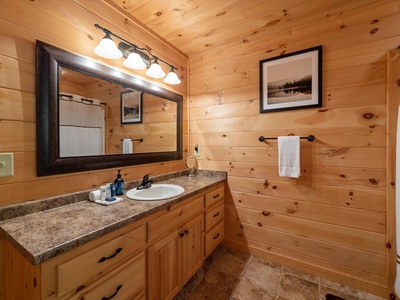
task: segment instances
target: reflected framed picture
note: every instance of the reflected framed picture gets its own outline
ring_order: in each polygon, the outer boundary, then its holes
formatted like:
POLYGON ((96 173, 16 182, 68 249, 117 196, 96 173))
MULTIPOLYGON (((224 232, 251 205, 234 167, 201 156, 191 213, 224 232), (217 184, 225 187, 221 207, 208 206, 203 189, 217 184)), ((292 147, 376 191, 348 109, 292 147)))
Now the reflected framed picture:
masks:
POLYGON ((140 91, 128 90, 130 91, 125 91, 121 93, 121 99, 120 103, 121 113, 121 124, 142 123, 142 92, 140 91))
POLYGON ((322 46, 315 47, 271 58, 260 61, 259 65, 260 71, 260 113, 309 108, 322 107, 322 46))

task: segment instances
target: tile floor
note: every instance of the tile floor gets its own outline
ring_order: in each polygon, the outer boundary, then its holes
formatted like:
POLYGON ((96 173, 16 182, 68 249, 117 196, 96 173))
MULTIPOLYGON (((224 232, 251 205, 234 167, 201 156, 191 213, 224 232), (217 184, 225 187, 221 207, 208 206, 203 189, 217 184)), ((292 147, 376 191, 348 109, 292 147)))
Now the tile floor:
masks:
POLYGON ((332 300, 338 300, 342 299, 349 300, 384 300, 384 299, 322 278, 307 274, 301 273, 295 270, 234 250, 219 246, 206 260, 203 266, 189 281, 186 285, 173 300, 197 300, 201 299, 212 300, 226 300, 226 299, 237 300, 326 300, 326 294, 331 294, 340 298, 331 297, 332 300))

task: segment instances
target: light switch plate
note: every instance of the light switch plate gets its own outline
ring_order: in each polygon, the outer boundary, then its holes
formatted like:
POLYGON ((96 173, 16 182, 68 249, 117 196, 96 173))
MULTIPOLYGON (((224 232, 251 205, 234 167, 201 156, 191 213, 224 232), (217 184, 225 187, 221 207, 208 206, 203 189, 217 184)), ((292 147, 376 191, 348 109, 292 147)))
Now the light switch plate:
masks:
POLYGON ((14 176, 14 164, 13 153, 0 153, 0 177, 10 176, 14 176))

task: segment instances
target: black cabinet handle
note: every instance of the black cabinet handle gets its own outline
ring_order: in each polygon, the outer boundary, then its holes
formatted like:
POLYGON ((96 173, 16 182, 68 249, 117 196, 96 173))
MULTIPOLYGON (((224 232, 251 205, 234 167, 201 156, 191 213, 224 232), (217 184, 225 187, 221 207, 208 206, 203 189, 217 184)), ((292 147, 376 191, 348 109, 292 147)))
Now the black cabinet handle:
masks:
POLYGON ((179 236, 182 237, 184 236, 184 233, 180 233, 179 236))
POLYGON ((117 295, 119 291, 122 287, 124 285, 120 284, 122 285, 119 285, 116 289, 115 293, 109 297, 103 297, 102 300, 109 300, 113 298, 117 295))
POLYGON ((218 211, 217 213, 212 216, 214 217, 218 217, 220 213, 218 211))
POLYGON ((108 257, 103 257, 100 259, 99 259, 98 263, 104 262, 105 260, 112 259, 114 257, 124 249, 122 248, 117 248, 116 252, 112 255, 108 257))
POLYGON ((219 238, 220 234, 219 236, 219 232, 217 235, 213 237, 214 240, 218 238, 219 238))
POLYGON ((219 197, 219 194, 217 194, 213 196, 214 199, 219 197))
POLYGON ((187 234, 189 233, 189 230, 185 229, 187 230, 184 230, 184 233, 187 234))

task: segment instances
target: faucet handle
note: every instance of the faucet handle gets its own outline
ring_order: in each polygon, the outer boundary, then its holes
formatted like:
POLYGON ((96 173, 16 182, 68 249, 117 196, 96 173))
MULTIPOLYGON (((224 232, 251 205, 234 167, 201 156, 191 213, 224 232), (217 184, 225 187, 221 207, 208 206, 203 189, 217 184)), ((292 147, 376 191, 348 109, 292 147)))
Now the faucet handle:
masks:
POLYGON ((149 181, 149 176, 153 173, 149 173, 149 174, 144 175, 142 182, 142 184, 147 183, 145 182, 149 181))

